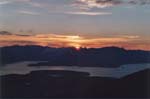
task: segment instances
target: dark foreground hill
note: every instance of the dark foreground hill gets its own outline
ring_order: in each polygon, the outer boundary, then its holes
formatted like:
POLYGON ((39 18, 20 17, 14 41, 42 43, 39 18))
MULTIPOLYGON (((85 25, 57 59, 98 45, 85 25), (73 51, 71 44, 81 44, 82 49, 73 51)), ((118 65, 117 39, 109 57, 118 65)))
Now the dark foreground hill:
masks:
POLYGON ((140 72, 139 72, 125 77, 120 79, 109 78, 97 77, 90 77, 88 73, 83 72, 65 71, 35 71, 25 75, 19 75, 15 74, 3 76, 0 77, 1 81, 1 92, 0 97, 3 98, 143 98, 150 98, 149 92, 150 86, 149 87, 150 81, 149 83, 150 77, 149 78, 150 70, 145 70, 140 72))
POLYGON ((11 46, 9 47, 2 47, 1 50, 1 61, 3 65, 5 64, 17 62, 28 61, 48 61, 46 62, 40 62, 36 64, 30 64, 30 66, 45 66, 43 65, 52 66, 92 66, 111 67, 116 67, 125 64, 131 64, 146 63, 150 63, 150 51, 132 50, 126 50, 122 48, 114 47, 96 48, 89 48, 91 49, 83 48, 79 49, 81 50, 77 50, 74 48, 55 48, 36 46, 11 46))

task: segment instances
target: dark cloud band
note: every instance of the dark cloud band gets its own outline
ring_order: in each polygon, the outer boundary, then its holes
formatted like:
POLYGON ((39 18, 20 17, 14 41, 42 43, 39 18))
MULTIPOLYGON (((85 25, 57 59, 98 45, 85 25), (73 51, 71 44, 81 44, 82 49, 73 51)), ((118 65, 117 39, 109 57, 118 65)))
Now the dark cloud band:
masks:
POLYGON ((128 4, 133 5, 149 5, 150 4, 150 0, 76 0, 78 1, 77 4, 80 5, 86 5, 90 8, 94 7, 101 8, 113 6, 118 5, 128 4))
POLYGON ((0 35, 11 35, 13 34, 7 31, 0 31, 0 35))

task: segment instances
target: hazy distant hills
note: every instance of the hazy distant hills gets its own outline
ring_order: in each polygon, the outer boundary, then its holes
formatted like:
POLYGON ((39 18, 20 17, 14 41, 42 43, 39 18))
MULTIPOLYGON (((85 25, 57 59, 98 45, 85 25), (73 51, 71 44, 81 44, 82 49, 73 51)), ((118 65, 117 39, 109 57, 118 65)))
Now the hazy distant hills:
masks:
POLYGON ((122 48, 114 47, 96 48, 89 48, 91 49, 83 48, 79 49, 81 50, 77 50, 74 48, 55 48, 36 46, 11 46, 9 47, 2 47, 1 50, 1 56, 2 64, 6 64, 10 63, 26 61, 48 61, 46 62, 40 62, 36 64, 30 64, 30 66, 42 66, 46 65, 51 66, 92 66, 111 67, 116 67, 125 64, 129 64, 146 63, 150 63, 150 51, 134 50, 127 50, 122 48))

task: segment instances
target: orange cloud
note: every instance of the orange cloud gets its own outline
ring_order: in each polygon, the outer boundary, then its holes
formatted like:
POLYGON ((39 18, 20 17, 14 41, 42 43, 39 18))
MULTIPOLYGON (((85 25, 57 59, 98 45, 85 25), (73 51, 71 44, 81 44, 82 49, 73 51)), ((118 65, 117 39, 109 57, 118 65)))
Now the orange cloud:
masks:
POLYGON ((87 15, 91 16, 102 15, 111 15, 113 13, 107 12, 85 12, 81 11, 83 12, 69 12, 65 13, 68 14, 81 15, 87 15))
POLYGON ((100 47, 113 46, 124 47, 130 49, 141 49, 150 50, 150 48, 146 45, 149 45, 150 43, 150 42, 146 41, 145 43, 139 36, 125 36, 107 37, 89 37, 74 35, 66 35, 48 34, 43 34, 31 35, 25 36, 23 35, 13 34, 11 35, 0 35, 0 46, 4 46, 19 45, 37 45, 53 47, 74 47, 79 48, 79 47, 96 48, 100 47))

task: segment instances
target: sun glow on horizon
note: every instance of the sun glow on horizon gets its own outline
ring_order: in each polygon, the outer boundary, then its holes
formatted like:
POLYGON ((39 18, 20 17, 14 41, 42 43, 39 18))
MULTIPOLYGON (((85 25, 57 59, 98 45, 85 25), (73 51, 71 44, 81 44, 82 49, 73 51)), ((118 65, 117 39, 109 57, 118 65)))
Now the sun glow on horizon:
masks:
POLYGON ((81 37, 77 35, 75 36, 69 36, 66 38, 71 39, 80 39, 81 37))
POLYGON ((68 44, 73 47, 77 50, 79 50, 81 46, 81 44, 83 40, 83 38, 77 35, 75 36, 67 36, 67 40, 72 43, 68 44))
POLYGON ((76 50, 80 50, 81 47, 83 47, 79 44, 72 44, 72 45, 76 50))
POLYGON ((84 47, 89 48, 97 48, 109 46, 114 46, 123 47, 129 49, 139 49, 150 50, 150 47, 146 45, 149 45, 149 39, 147 38, 143 38, 139 36, 133 35, 121 35, 113 37, 105 37, 101 36, 93 37, 88 36, 70 35, 62 35, 54 34, 48 33, 50 34, 40 34, 32 35, 10 34, 0 35, 0 46, 4 46, 21 45, 36 45, 52 47, 60 48, 61 47, 73 47, 77 50, 81 50, 79 49, 84 47), (145 42, 143 42, 143 39, 145 39, 145 42))

